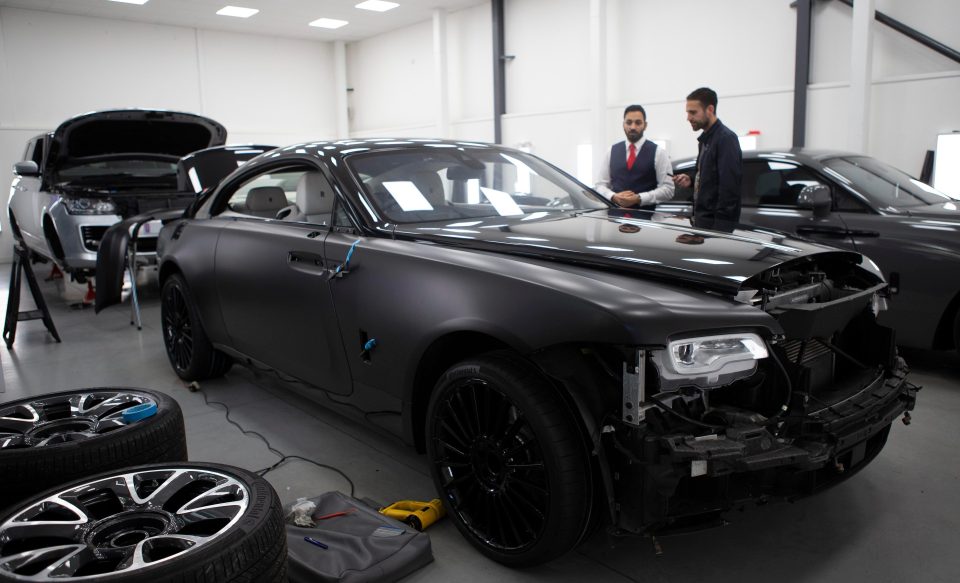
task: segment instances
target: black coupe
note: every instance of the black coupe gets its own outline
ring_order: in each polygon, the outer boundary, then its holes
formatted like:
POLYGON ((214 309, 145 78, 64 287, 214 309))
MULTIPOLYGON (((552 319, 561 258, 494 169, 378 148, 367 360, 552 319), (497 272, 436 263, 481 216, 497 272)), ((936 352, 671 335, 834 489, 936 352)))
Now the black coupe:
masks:
POLYGON ((305 143, 268 152, 241 166, 182 217, 165 225, 159 241, 163 336, 170 361, 180 378, 194 380, 223 375, 235 360, 273 369, 343 403, 343 411, 390 431, 426 453, 438 492, 458 529, 480 552, 508 565, 545 562, 571 549, 599 522, 623 532, 656 532, 716 520, 720 513, 744 501, 811 494, 854 474, 881 451, 893 421, 914 407, 915 397, 890 329, 876 324, 888 288, 880 273, 859 254, 746 228, 728 233, 692 229, 687 219, 616 209, 590 189, 533 155, 492 145, 441 140, 365 140, 305 143))

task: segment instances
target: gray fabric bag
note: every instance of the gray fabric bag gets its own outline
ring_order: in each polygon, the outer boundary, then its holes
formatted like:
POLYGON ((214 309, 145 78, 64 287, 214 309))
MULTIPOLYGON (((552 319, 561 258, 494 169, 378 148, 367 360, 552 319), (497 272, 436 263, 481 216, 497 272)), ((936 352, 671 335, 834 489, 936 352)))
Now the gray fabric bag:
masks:
POLYGON ((390 582, 398 580, 430 563, 433 559, 429 537, 394 519, 384 516, 366 504, 340 492, 328 492, 318 497, 308 500, 316 504, 309 516, 318 517, 343 511, 350 514, 314 521, 314 527, 298 526, 293 523, 296 503, 287 508, 288 575, 291 583, 337 582, 390 582), (306 542, 305 537, 313 539, 316 543, 306 542), (322 548, 315 543, 325 544, 328 548, 322 548))

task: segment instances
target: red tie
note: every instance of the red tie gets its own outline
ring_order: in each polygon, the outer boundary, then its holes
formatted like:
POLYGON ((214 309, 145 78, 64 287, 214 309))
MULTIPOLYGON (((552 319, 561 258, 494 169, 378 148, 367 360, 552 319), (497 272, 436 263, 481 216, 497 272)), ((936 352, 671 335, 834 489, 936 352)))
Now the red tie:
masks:
POLYGON ((632 170, 632 167, 636 159, 636 147, 634 143, 630 143, 629 148, 629 152, 627 160, 627 164, 628 170, 632 170))

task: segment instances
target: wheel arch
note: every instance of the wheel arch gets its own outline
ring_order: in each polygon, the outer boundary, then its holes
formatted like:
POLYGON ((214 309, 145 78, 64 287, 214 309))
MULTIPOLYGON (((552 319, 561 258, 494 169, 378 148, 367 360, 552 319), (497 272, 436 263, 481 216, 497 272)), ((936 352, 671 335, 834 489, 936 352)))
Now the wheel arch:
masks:
POLYGON ((954 327, 960 308, 960 292, 958 292, 950 301, 940 318, 934 336, 931 349, 946 349, 955 348, 960 349, 960 347, 956 346, 954 327))
POLYGON ((61 241, 54 221, 49 213, 44 213, 42 220, 42 230, 49 249, 56 259, 62 263, 65 261, 65 255, 61 241))

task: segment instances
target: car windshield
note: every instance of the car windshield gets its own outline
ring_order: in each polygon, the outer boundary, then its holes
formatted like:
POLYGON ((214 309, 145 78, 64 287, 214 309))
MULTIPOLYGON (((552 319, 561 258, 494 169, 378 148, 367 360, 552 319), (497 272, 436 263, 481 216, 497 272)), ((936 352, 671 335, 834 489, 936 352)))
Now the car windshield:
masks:
POLYGON ((955 200, 949 196, 895 168, 870 157, 856 157, 836 158, 825 161, 824 165, 831 170, 880 207, 910 207, 936 204, 955 200))
POLYGON ((548 212, 605 208, 609 206, 605 200, 568 176, 537 158, 526 153, 486 147, 444 145, 414 150, 379 151, 349 156, 347 164, 363 184, 368 199, 391 222, 402 223, 504 216, 518 216, 548 212))

